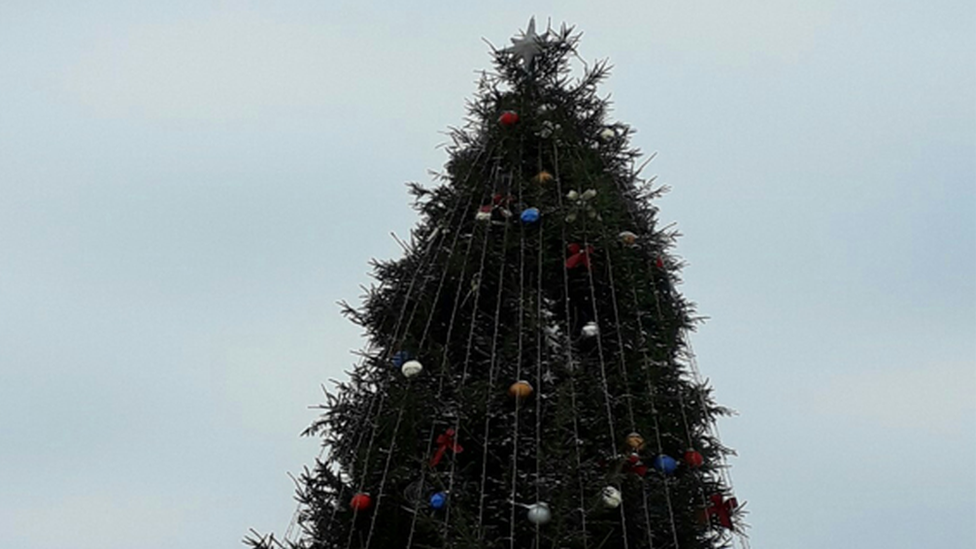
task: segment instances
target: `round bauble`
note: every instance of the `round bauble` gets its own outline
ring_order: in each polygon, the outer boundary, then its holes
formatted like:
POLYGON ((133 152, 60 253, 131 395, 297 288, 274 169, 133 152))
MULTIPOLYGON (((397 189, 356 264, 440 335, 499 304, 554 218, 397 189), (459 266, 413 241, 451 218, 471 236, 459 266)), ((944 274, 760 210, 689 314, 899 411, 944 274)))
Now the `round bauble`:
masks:
POLYGON ((620 491, 616 487, 610 486, 606 486, 601 493, 602 501, 607 507, 616 508, 620 506, 622 502, 622 496, 620 491))
POLYGON ((599 327, 596 322, 589 321, 583 326, 581 330, 581 335, 585 338, 592 338, 598 336, 600 332, 599 327))
POLYGON ((517 113, 513 111, 505 111, 500 114, 498 121, 503 127, 511 127, 515 125, 518 121, 519 117, 517 113))
POLYGON ((601 131, 599 135, 602 141, 607 142, 614 140, 617 136, 617 132, 612 128, 608 127, 601 131))
POLYGON ((355 511, 364 511, 370 508, 372 503, 371 498, 368 494, 364 493, 357 493, 351 498, 350 503, 350 507, 355 511))
POLYGON ((540 171, 537 175, 533 177, 533 181, 537 183, 547 183, 553 181, 554 178, 552 174, 547 171, 540 171))
POLYGON ((636 244, 638 237, 636 234, 630 231, 624 231, 618 234, 618 238, 623 245, 628 246, 633 246, 636 244))
POLYGON ((539 502, 528 506, 527 518, 531 523, 539 525, 547 523, 551 520, 551 512, 547 503, 543 502, 539 502))
POLYGON ((523 223, 530 224, 537 222, 540 218, 540 213, 537 208, 531 207, 533 208, 527 208, 521 212, 520 219, 523 223))
POLYGON ((644 448, 645 442, 643 438, 639 433, 635 432, 631 432, 626 438, 625 442, 629 448, 636 452, 641 450, 644 448))
POLYGON ((432 509, 438 510, 442 509, 446 506, 447 500, 447 494, 444 492, 437 492, 431 496, 429 501, 432 509))
POLYGON ((675 459, 665 454, 655 456, 652 462, 652 467, 656 470, 666 475, 673 474, 677 468, 677 463, 675 459))
POLYGON ((404 376, 408 378, 411 378, 419 374, 423 371, 423 366, 419 361, 415 360, 410 360, 401 365, 401 371, 404 376))
POLYGON ((683 460, 689 467, 693 468, 697 468, 703 465, 704 461, 703 457, 700 453, 693 449, 689 449, 684 453, 683 460))
POLYGON ((511 397, 521 400, 530 397, 534 390, 530 383, 523 380, 519 380, 511 385, 508 391, 511 397))

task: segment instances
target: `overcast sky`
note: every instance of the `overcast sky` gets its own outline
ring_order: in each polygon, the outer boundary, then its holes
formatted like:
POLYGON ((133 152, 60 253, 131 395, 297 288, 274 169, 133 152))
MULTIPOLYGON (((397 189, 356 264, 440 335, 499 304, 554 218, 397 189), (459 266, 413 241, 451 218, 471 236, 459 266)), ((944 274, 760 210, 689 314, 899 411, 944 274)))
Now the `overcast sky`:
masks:
POLYGON ((616 70, 602 91, 613 94, 616 118, 637 128, 635 145, 660 154, 649 169, 674 188, 659 204, 664 222, 676 221, 684 234, 677 251, 689 262, 682 291, 711 319, 692 338, 702 372, 713 381, 718 399, 741 414, 720 423, 724 442, 740 451, 731 471, 738 497, 749 502, 752 548, 976 548, 976 5, 970 0, 819 0, 639 2, 426 2, 424 8, 337 1, 94 1, 0 0, 0 546, 13 549, 130 549, 235 547, 249 527, 283 532, 295 510, 289 476, 316 458, 318 441, 298 438, 321 398, 320 384, 342 376, 362 342, 358 329, 339 316, 336 300, 358 300, 371 257, 396 257, 401 252, 388 233, 406 234, 416 220, 403 185, 443 166, 444 129, 461 123, 478 70, 490 66, 486 40, 501 46, 534 15, 580 26, 584 59, 610 58, 616 70))

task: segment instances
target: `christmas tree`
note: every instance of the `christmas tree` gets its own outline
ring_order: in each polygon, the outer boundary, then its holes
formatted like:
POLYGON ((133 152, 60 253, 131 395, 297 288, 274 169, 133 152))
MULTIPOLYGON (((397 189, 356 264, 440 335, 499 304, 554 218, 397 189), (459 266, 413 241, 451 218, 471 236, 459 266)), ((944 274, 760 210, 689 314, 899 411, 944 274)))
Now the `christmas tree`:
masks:
POLYGON ((640 152, 628 145, 632 129, 607 117, 608 101, 597 94, 597 85, 609 74, 606 61, 585 67, 580 77, 571 75, 579 36, 565 27, 538 35, 533 21, 509 48, 493 50, 494 71, 483 75, 465 128, 452 130, 453 145, 439 186, 410 185, 421 218, 401 259, 374 264, 376 281, 358 310, 347 306, 344 313, 366 330, 370 343, 348 381, 337 385, 306 434, 323 437, 325 456, 299 478, 297 526, 282 539, 254 534, 246 540, 252 547, 331 548, 696 548, 729 546, 739 538, 741 508, 732 497, 723 459, 731 452, 715 436, 714 420, 727 411, 715 404, 694 363, 686 336, 696 323, 692 305, 676 291, 680 262, 669 251, 677 234, 657 225, 654 201, 664 189, 641 177, 640 152))

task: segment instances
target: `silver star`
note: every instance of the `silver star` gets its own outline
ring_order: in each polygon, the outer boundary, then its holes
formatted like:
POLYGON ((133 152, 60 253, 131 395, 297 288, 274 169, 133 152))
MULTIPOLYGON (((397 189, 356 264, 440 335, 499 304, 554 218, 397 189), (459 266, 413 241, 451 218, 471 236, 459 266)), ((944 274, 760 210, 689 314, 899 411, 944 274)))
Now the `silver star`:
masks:
POLYGON ((542 37, 536 34, 535 25, 534 15, 530 20, 527 29, 520 38, 511 38, 513 45, 509 50, 522 60, 523 66, 528 71, 534 58, 534 57, 541 52, 541 45, 542 37))

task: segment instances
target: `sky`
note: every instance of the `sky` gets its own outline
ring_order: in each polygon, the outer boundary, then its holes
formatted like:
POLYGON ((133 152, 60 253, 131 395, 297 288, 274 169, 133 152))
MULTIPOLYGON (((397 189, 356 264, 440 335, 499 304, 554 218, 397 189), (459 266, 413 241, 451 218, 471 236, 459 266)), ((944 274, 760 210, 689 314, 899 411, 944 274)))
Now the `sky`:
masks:
POLYGON ((356 303, 369 280, 368 260, 401 255, 390 233, 406 236, 416 220, 403 183, 424 181, 446 161, 444 130, 461 123, 479 70, 490 67, 487 41, 501 47, 533 16, 576 25, 584 32, 579 54, 587 60, 610 58, 615 71, 602 90, 614 100, 613 117, 638 129, 632 144, 659 155, 647 169, 673 190, 659 202, 661 219, 681 228, 677 252, 688 262, 681 289, 710 319, 691 337, 700 370, 714 384, 717 399, 739 413, 719 423, 723 441, 739 451, 731 461, 736 496, 747 503, 751 547, 976 548, 976 5, 969 0, 606 1, 451 2, 243 1, 0 0, 0 546, 18 549, 98 549, 236 547, 249 528, 283 533, 295 509, 292 480, 320 451, 316 439, 300 438, 329 379, 342 379, 365 341, 334 304, 343 299, 356 303))

